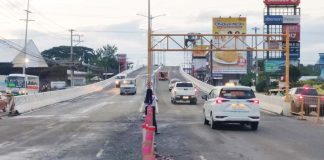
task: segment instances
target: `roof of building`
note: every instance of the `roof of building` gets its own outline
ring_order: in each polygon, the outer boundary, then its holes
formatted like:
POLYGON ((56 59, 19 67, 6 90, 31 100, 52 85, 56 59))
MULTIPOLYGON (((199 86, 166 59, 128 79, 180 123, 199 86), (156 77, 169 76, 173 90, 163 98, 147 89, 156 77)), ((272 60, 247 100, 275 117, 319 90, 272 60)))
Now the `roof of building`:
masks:
POLYGON ((17 40, 0 40, 0 63, 12 63, 14 67, 23 67, 25 63, 25 56, 28 61, 26 64, 26 68, 31 68, 48 67, 48 66, 34 42, 33 40, 29 40, 27 41, 27 45, 26 56, 24 50, 25 50, 24 43, 25 41, 21 39, 17 40))

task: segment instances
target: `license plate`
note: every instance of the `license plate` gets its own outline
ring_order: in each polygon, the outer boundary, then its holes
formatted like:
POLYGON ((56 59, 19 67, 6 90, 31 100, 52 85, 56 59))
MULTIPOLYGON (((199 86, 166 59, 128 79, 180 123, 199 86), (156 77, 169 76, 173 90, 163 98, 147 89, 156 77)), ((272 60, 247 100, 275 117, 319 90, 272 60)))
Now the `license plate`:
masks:
POLYGON ((232 110, 245 110, 246 108, 247 107, 243 104, 232 104, 231 107, 232 110))
POLYGON ((317 108, 317 105, 311 105, 308 107, 313 108, 317 108))
POLYGON ((183 99, 189 99, 189 97, 187 96, 183 96, 183 99))

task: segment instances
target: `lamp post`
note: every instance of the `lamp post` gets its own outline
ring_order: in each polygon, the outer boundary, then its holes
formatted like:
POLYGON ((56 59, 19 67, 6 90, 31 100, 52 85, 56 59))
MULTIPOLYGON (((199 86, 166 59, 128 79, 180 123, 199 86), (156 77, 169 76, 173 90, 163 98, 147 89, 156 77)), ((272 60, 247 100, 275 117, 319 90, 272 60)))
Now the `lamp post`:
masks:
MULTIPOLYGON (((259 80, 258 81, 259 71, 258 54, 257 50, 258 46, 258 43, 257 36, 255 36, 255 48, 256 52, 255 50, 256 56, 255 55, 256 63, 256 80, 255 84, 257 84, 259 80)), ((251 29, 255 31, 255 34, 257 34, 258 30, 261 30, 259 29, 261 28, 255 27, 251 29)))
POLYGON ((167 16, 164 14, 159 15, 155 16, 152 16, 151 13, 151 4, 150 0, 148 0, 148 15, 137 14, 135 15, 146 17, 148 18, 148 49, 148 71, 147 69, 148 75, 148 79, 147 83, 149 88, 151 88, 151 78, 153 71, 152 54, 152 36, 151 37, 152 31, 152 20, 155 18, 163 16, 167 16))

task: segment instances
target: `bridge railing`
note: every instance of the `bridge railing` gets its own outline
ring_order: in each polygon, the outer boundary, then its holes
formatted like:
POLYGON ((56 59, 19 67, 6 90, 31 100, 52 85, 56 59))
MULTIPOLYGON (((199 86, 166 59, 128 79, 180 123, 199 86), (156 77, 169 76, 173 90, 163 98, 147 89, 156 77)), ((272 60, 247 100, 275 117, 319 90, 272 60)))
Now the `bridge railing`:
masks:
MULTIPOLYGON (((31 95, 21 96, 15 97, 15 105, 16 103, 15 109, 20 113, 28 112, 42 107, 60 102, 68 100, 99 91, 114 84, 114 81, 115 77, 111 78, 103 81, 88 85, 78 87, 70 88, 63 90, 53 91, 35 94, 31 95)), ((139 66, 132 69, 122 72, 128 74, 129 74, 143 68, 143 66, 139 66)))
MULTIPOLYGON (((261 108, 262 109, 266 111, 278 114, 289 115, 290 115, 290 104, 284 101, 285 100, 281 97, 275 96, 269 96, 261 94, 256 93, 257 98, 260 100, 260 104, 261 108)), ((181 69, 180 67, 180 72, 183 77, 187 80, 195 84, 196 88, 197 87, 203 92, 207 94, 215 87, 199 80, 183 71, 182 67, 181 69)))

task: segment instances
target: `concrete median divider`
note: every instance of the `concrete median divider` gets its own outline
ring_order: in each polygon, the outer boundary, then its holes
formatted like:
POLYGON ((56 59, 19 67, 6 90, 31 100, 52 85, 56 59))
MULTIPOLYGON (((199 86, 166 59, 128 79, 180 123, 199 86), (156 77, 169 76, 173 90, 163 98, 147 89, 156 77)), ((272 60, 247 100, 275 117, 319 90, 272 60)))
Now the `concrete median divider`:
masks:
MULTIPOLYGON (((20 96, 15 97, 15 101, 16 105, 15 109, 20 113, 24 113, 27 112, 47 106, 53 104, 60 102, 65 101, 79 97, 85 95, 99 91, 114 84, 114 78, 116 77, 112 77, 112 78, 96 83, 84 86, 76 87, 63 90, 53 91, 35 94, 32 95, 20 96)), ((124 72, 122 73, 129 74, 138 70, 144 67, 145 66, 140 66, 133 69, 124 72)))
MULTIPOLYGON (((283 115, 289 116, 290 114, 290 104, 284 101, 284 98, 277 96, 270 96, 256 93, 257 98, 260 100, 260 106, 262 110, 273 113, 283 115)), ((215 87, 199 80, 194 77, 193 77, 185 72, 180 68, 180 72, 181 74, 186 80, 191 82, 195 84, 195 86, 201 90, 203 92, 207 94, 215 87)))

